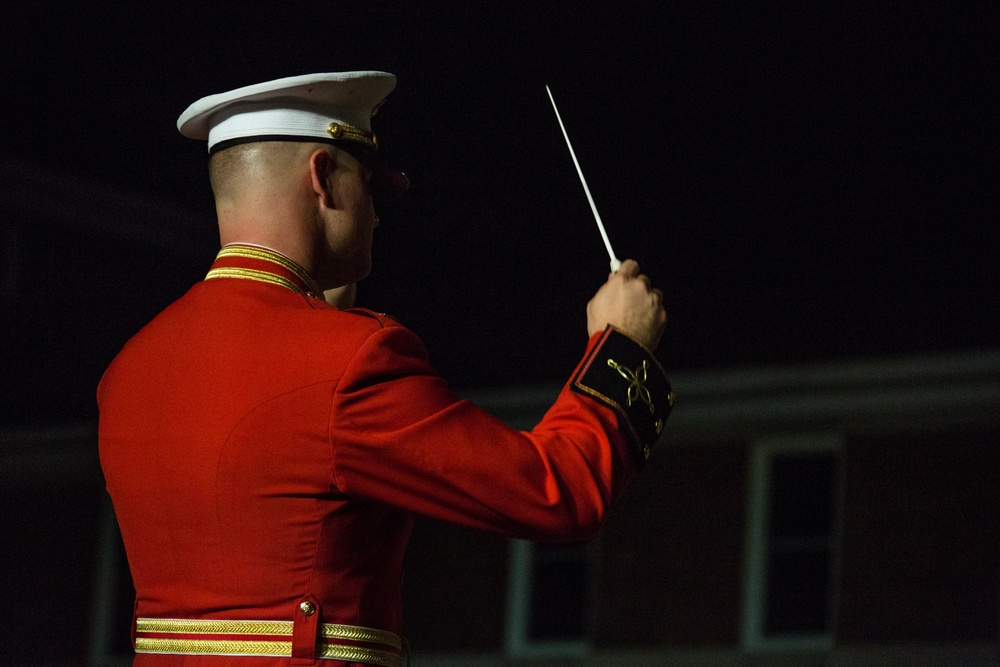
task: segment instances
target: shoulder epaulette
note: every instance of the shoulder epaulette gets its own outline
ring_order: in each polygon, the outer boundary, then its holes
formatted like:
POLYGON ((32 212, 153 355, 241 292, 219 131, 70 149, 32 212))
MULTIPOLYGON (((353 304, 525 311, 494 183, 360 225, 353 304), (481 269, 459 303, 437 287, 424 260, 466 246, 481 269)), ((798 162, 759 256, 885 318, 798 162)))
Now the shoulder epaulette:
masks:
POLYGON ((398 321, 384 313, 379 313, 368 309, 357 307, 353 307, 340 311, 373 319, 379 322, 382 327, 389 326, 394 326, 398 324, 398 321))

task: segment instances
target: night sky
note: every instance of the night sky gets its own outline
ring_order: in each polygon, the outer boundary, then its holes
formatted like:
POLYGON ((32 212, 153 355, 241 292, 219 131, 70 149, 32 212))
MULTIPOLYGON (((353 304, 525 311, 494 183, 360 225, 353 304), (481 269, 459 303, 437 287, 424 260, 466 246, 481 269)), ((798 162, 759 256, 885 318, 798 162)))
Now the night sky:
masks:
MULTIPOLYGON (((585 339, 585 303, 607 275, 607 256, 543 88, 550 84, 618 256, 635 258, 665 294, 670 321, 659 355, 670 369, 688 370, 987 348, 1000 345, 997 264, 997 35, 995 13, 974 2, 831 9, 813 2, 783 11, 772 3, 638 2, 461 3, 205 2, 194 4, 5 3, 0 54, 4 72, 0 156, 78 179, 147 195, 203 215, 210 240, 213 208, 206 176, 205 146, 176 134, 175 119, 196 98, 268 79, 319 71, 382 68, 399 76, 398 87, 374 122, 382 151, 411 176, 412 192, 397 202, 380 202, 373 275, 360 287, 359 304, 392 314, 422 336, 438 369, 458 387, 562 380, 580 356, 585 339)), ((161 308, 180 294, 148 284, 146 299, 161 308)))

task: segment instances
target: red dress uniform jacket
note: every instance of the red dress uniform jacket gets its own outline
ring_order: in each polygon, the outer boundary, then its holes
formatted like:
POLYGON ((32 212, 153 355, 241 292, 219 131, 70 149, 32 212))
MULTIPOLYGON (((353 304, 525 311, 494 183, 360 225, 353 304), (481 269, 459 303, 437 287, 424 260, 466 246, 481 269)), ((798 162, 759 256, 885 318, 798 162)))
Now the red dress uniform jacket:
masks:
POLYGON ((250 246, 227 246, 207 277, 132 338, 106 371, 99 388, 101 462, 123 536, 135 588, 137 666, 226 661, 258 665, 316 664, 399 664, 401 560, 415 513, 509 536, 543 540, 582 540, 592 536, 659 434, 673 398, 661 367, 647 351, 612 328, 592 338, 580 366, 535 430, 520 433, 452 393, 433 370, 419 338, 393 320, 364 310, 339 311, 328 305, 303 269, 275 252, 250 246))

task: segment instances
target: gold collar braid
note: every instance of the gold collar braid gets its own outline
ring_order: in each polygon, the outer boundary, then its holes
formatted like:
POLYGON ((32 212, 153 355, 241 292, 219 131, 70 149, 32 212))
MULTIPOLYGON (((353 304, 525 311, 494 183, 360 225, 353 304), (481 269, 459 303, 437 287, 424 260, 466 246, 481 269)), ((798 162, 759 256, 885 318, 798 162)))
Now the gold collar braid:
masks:
MULTIPOLYGON (((264 247, 239 244, 232 244, 222 248, 215 259, 238 258, 260 260, 275 263, 293 274, 307 287, 307 293, 322 299, 322 290, 306 270, 294 261, 279 252, 264 247)), ((206 278, 241 277, 280 285, 299 293, 303 291, 297 284, 281 276, 261 270, 231 267, 217 267, 210 271, 206 278)))

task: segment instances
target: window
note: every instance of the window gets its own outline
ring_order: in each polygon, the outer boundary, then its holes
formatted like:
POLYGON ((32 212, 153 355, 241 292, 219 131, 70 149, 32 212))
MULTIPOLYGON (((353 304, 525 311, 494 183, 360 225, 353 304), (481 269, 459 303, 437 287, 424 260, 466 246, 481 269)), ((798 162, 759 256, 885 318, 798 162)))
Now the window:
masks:
POLYGON ((562 657, 583 655, 589 650, 589 627, 591 607, 591 547, 585 544, 542 544, 512 540, 509 585, 506 647, 508 655, 515 657, 562 657))
POLYGON ((824 650, 832 645, 837 584, 841 505, 840 437, 815 435, 761 440, 755 443, 751 459, 750 491, 744 606, 743 644, 749 650, 824 650))

